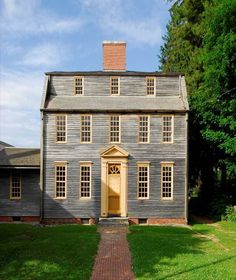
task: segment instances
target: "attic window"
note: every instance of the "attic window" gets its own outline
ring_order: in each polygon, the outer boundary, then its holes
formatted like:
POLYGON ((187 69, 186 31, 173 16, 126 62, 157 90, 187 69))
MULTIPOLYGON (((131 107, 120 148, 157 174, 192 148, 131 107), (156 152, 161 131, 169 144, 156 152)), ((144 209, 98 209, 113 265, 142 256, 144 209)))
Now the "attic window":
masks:
POLYGON ((75 77, 74 80, 74 91, 75 95, 83 95, 84 93, 84 77, 75 77))
POLYGON ((119 95, 120 93, 120 78, 118 77, 111 77, 110 80, 110 91, 111 95, 119 95))
POLYGON ((156 93, 156 78, 154 77, 146 77, 146 94, 150 96, 154 96, 156 93))

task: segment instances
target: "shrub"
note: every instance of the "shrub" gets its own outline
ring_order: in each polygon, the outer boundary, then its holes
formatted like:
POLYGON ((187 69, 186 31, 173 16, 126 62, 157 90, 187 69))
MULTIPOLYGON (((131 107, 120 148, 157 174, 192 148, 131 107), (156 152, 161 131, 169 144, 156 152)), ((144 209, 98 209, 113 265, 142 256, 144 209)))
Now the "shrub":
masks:
POLYGON ((236 206, 234 206, 230 205, 226 207, 225 214, 222 218, 223 220, 227 221, 236 222, 236 206))

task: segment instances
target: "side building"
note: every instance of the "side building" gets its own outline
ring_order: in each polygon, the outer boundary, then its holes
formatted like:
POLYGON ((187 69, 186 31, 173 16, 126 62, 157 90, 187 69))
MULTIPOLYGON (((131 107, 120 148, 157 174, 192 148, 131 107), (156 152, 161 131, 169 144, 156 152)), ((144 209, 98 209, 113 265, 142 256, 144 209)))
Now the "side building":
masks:
POLYGON ((32 149, 9 147, 12 146, 2 142, 3 143, 2 148, 0 151, 0 222, 22 221, 23 222, 40 222, 40 200, 41 196, 40 187, 40 149, 32 149))
POLYGON ((41 160, 42 220, 47 223, 58 222, 88 222, 92 223, 99 218, 117 216, 128 218, 131 223, 180 223, 185 224, 187 220, 187 149, 188 106, 186 88, 184 76, 180 73, 138 72, 126 70, 126 44, 122 42, 103 42, 103 71, 52 72, 46 73, 44 90, 41 108, 42 125, 41 160))

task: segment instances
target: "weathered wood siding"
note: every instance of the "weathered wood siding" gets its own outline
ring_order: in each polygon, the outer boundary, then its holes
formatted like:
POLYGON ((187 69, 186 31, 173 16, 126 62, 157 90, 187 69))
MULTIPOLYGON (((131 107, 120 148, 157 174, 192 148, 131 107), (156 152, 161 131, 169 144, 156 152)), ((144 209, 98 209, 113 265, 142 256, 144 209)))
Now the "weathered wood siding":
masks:
MULTIPOLYGON (((84 76, 84 96, 110 96, 110 76, 84 76)), ((120 76, 120 94, 126 96, 146 96, 146 77, 141 77, 120 76)), ((58 95, 61 96, 74 96, 74 76, 52 76, 50 80, 50 92, 52 96, 58 95)), ((159 96, 178 96, 180 92, 179 85, 180 87, 179 77, 156 77, 156 94, 159 96)))
POLYGON ((40 216, 40 179, 39 170, 21 170, 21 176, 22 194, 21 199, 18 200, 10 199, 10 182, 11 172, 10 170, 2 169, 0 172, 0 216, 40 216))
MULTIPOLYGON (((151 115, 150 122, 150 144, 138 144, 138 115, 130 114, 121 114, 121 143, 117 145, 129 152, 128 167, 128 215, 131 217, 185 218, 185 171, 187 141, 186 128, 186 118, 185 114, 176 114, 174 117, 174 144, 162 144, 162 116, 157 114, 151 115), (160 163, 163 161, 174 161, 174 189, 172 201, 165 201, 161 200, 160 178, 161 170, 160 163), (150 198, 147 200, 137 200, 137 161, 147 160, 150 161, 150 198)), ((45 190, 44 199, 44 212, 45 218, 56 218, 79 217, 84 218, 100 216, 101 194, 101 173, 100 152, 112 144, 109 143, 109 114, 92 114, 92 144, 80 144, 80 114, 67 114, 67 143, 63 144, 55 143, 55 114, 51 113, 44 113, 44 184, 45 190), (55 199, 54 180, 54 161, 68 161, 67 195, 67 199, 55 199), (84 200, 79 199, 79 185, 80 183, 79 172, 80 161, 92 161, 92 199, 84 200)))

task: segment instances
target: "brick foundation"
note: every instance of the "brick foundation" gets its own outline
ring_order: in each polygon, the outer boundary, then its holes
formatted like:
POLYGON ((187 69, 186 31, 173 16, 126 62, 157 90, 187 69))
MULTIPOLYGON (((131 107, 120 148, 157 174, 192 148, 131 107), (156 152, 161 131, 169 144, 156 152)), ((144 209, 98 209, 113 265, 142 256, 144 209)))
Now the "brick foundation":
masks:
MULTIPOLYGON (((187 223, 187 221, 183 218, 148 218, 147 220, 147 224, 150 225, 155 225, 160 224, 158 225, 179 224, 186 225, 187 223)), ((139 218, 129 218, 129 221, 130 225, 135 224, 139 224, 139 218)))
POLYGON ((12 222, 12 217, 10 216, 0 216, 0 222, 12 222))
POLYGON ((46 218, 42 220, 42 223, 47 225, 60 224, 82 224, 81 219, 79 218, 46 218))
MULTIPOLYGON (((40 217, 38 216, 19 216, 19 222, 30 222, 28 223, 34 222, 38 222, 40 221, 40 217)), ((16 222, 13 220, 13 216, 0 216, 0 222, 16 222)))

